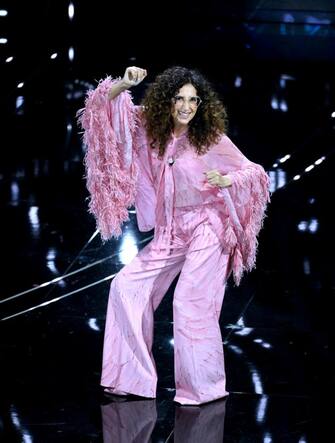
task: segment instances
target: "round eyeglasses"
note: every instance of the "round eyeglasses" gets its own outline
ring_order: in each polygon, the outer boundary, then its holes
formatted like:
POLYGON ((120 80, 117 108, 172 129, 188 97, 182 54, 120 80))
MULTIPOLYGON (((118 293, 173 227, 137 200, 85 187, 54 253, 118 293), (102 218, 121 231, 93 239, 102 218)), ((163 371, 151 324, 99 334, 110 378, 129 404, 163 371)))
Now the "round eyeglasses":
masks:
POLYGON ((183 105, 187 102, 191 107, 198 107, 201 103, 202 101, 200 97, 198 96, 184 97, 180 95, 176 95, 176 96, 172 98, 173 103, 178 106, 182 106, 183 105))

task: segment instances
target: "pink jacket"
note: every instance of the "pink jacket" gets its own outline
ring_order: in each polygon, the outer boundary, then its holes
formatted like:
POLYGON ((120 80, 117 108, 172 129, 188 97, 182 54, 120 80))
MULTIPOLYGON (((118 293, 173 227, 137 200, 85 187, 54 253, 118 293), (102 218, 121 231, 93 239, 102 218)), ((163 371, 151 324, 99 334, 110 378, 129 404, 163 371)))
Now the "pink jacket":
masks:
POLYGON ((158 158, 157 151, 151 148, 143 124, 140 107, 133 104, 129 91, 125 91, 113 100, 109 100, 107 96, 113 80, 109 77, 100 81, 96 89, 88 91, 84 108, 78 111, 78 120, 84 131, 83 140, 87 147, 85 160, 87 187, 90 194, 89 211, 94 215, 103 240, 120 236, 123 222, 129 219, 127 209, 135 204, 138 226, 141 231, 148 231, 155 228, 155 237, 161 240, 162 247, 168 247, 171 230, 174 208, 194 208, 200 205, 206 205, 209 219, 225 250, 232 255, 232 267, 235 283, 239 284, 244 271, 249 271, 255 267, 257 247, 257 236, 262 226, 269 197, 269 178, 262 166, 248 160, 226 135, 222 136, 218 144, 212 146, 208 152, 199 157, 189 142, 186 134, 177 138, 171 137, 163 159, 158 158), (228 174, 232 180, 232 186, 224 189, 208 184, 204 172, 217 168, 224 175, 228 174), (171 156, 175 161, 172 167, 167 161, 171 156))

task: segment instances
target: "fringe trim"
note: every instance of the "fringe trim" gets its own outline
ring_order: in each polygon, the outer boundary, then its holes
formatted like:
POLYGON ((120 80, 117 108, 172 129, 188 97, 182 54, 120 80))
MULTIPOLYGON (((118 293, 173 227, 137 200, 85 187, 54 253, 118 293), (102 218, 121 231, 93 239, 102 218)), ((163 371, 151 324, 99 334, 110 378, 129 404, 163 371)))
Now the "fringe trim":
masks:
POLYGON ((136 184, 138 171, 136 166, 136 162, 132 161, 132 154, 136 155, 136 147, 134 143, 135 133, 138 123, 138 119, 129 91, 125 91, 112 100, 108 100, 108 93, 113 83, 119 80, 108 77, 100 81, 96 89, 88 91, 85 101, 85 107, 77 111, 78 124, 83 130, 83 142, 87 147, 84 159, 86 184, 90 195, 88 208, 90 213, 94 215, 97 226, 104 241, 112 237, 119 237, 122 233, 121 225, 129 219, 128 208, 135 203, 136 184))
MULTIPOLYGON (((232 270, 235 283, 238 287, 244 273, 252 270, 256 265, 256 259, 258 248, 258 235, 264 223, 267 205, 270 201, 270 191, 269 193, 270 180, 262 166, 253 163, 245 169, 229 173, 233 178, 233 183, 231 193, 237 195, 248 190, 250 191, 250 196, 246 205, 242 209, 242 214, 239 218, 243 231, 235 229, 237 242, 232 254, 232 270)), ((225 230, 225 237, 224 241, 229 244, 232 237, 230 229, 234 229, 234 225, 229 217, 229 229, 225 230)), ((236 206, 237 215, 239 215, 239 208, 236 206)), ((235 201, 233 195, 231 200, 235 201)))

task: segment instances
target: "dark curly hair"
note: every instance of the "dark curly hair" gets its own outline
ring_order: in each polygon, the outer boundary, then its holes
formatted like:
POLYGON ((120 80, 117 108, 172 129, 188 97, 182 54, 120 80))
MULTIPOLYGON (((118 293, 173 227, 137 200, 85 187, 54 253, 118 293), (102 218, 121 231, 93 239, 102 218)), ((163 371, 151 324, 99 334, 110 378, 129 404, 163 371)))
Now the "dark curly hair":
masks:
POLYGON ((178 92, 180 88, 189 83, 193 85, 201 98, 202 102, 193 118, 189 123, 188 136, 189 140, 196 148, 197 153, 201 154, 207 151, 212 143, 217 143, 221 135, 227 131, 227 116, 226 109, 209 83, 197 70, 179 66, 175 66, 167 69, 157 76, 155 80, 148 88, 142 101, 145 126, 148 135, 151 139, 151 148, 159 148, 159 156, 163 156, 167 142, 173 129, 173 119, 171 113, 171 100, 178 92))

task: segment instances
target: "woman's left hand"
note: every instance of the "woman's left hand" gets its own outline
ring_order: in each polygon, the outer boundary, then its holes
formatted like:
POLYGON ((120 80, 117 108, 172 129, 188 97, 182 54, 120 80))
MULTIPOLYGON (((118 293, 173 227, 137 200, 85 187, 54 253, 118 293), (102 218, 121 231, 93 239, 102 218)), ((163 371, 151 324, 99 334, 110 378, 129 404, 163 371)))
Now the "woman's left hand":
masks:
POLYGON ((205 172, 208 181, 211 185, 215 185, 224 188, 228 187, 232 185, 231 179, 229 176, 225 175, 224 176, 219 173, 219 171, 215 170, 210 170, 212 171, 205 172))

